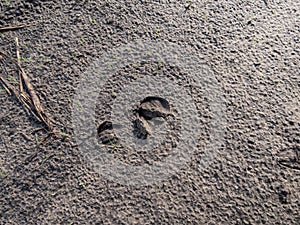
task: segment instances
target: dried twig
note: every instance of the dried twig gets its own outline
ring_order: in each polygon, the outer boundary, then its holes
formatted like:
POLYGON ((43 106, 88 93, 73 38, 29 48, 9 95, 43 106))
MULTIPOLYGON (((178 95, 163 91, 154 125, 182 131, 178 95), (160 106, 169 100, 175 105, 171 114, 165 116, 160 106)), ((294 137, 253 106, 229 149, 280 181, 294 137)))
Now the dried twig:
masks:
POLYGON ((15 26, 11 26, 0 28, 0 32, 3 31, 7 31, 19 29, 31 26, 33 26, 33 24, 25 24, 23 25, 15 26))

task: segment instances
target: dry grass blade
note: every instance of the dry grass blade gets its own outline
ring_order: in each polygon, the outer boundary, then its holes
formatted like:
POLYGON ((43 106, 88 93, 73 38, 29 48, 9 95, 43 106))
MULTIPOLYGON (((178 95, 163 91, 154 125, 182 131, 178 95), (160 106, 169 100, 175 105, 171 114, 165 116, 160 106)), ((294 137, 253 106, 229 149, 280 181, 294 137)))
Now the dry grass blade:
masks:
POLYGON ((52 129, 52 127, 48 118, 44 111, 44 110, 36 93, 33 87, 29 81, 29 79, 23 68, 19 67, 22 76, 22 80, 24 83, 29 93, 31 102, 32 104, 32 109, 35 110, 36 113, 39 117, 41 122, 42 121, 51 131, 52 129))
POLYGON ((7 81, 0 75, 0 80, 2 84, 2 85, 9 95, 11 95, 13 93, 17 96, 19 94, 17 90, 7 81))
MULTIPOLYGON (((21 65, 21 61, 18 38, 16 36, 15 40, 16 44, 17 63, 9 55, 2 51, 0 51, 0 60, 5 59, 3 58, 11 59, 14 65, 16 65, 18 69, 19 81, 19 90, 16 88, 3 77, 2 77, 0 73, 0 83, 4 88, 9 95, 14 95, 19 101, 26 110, 34 116, 36 120, 42 123, 47 127, 42 129, 44 129, 49 131, 47 135, 37 144, 40 145, 49 139, 53 135, 57 136, 59 135, 61 136, 59 132, 55 131, 52 125, 52 122, 46 114, 34 89, 30 82, 30 80, 25 71, 21 65)), ((7 72, 4 66, 4 70, 7 72)))
POLYGON ((2 85, 7 93, 10 95, 12 95, 10 90, 7 85, 7 81, 5 80, 4 79, 0 74, 0 81, 2 84, 2 85))
POLYGON ((33 26, 33 24, 23 24, 25 25, 11 26, 0 28, 0 32, 3 31, 7 31, 19 29, 31 26, 33 26))
POLYGON ((36 113, 29 95, 28 94, 24 92, 25 93, 20 93, 19 98, 19 99, 23 104, 26 108, 26 109, 30 111, 33 116, 40 122, 42 122, 38 114, 36 113))
POLYGON ((7 86, 7 82, 8 81, 4 80, 3 76, 2 78, 0 74, 0 80, 2 84, 2 85, 7 93, 10 95, 11 95, 11 93, 8 87, 7 86))
POLYGON ((29 78, 24 70, 21 66, 21 63, 19 49, 18 37, 14 40, 16 41, 17 53, 18 63, 17 63, 19 71, 20 77, 20 88, 21 94, 25 95, 24 89, 23 87, 23 83, 28 91, 30 98, 26 96, 25 100, 24 100, 27 104, 31 105, 30 109, 32 113, 36 117, 40 119, 38 120, 42 122, 51 130, 53 130, 51 123, 46 114, 34 89, 29 80, 29 78))
MULTIPOLYGON (((19 67, 21 67, 21 62, 20 58, 21 60, 19 49, 19 44, 17 36, 15 39, 16 43, 16 47, 17 61, 19 67)), ((19 70, 19 78, 20 92, 23 93, 24 93, 24 89, 23 85, 21 72, 19 70)))
POLYGON ((3 58, 11 59, 13 63, 17 66, 18 70, 19 78, 20 82, 19 83, 19 89, 17 89, 4 78, 0 74, 0 82, 9 95, 14 95, 28 112, 34 116, 36 120, 44 124, 49 132, 47 136, 43 139, 41 143, 45 141, 54 134, 56 136, 57 134, 52 125, 51 121, 45 112, 35 91, 33 87, 30 82, 30 80, 25 71, 21 65, 21 61, 18 38, 16 38, 17 58, 17 62, 7 54, 0 50, 0 60, 5 59, 3 58))
POLYGON ((6 80, 0 75, 0 81, 5 89, 9 95, 12 95, 12 92, 16 98, 20 101, 25 108, 27 110, 31 112, 36 119, 40 122, 42 122, 38 115, 33 111, 32 104, 31 100, 29 96, 26 92, 22 93, 21 93, 13 86, 6 80))

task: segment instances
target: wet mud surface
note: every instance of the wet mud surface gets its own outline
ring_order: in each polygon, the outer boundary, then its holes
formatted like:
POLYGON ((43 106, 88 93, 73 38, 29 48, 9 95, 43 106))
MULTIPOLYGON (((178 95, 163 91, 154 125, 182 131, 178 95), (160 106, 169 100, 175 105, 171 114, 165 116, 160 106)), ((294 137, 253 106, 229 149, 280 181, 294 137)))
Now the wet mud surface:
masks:
MULTIPOLYGON (((259 0, 255 1, 168 1, 164 0, 158 1, 135 0, 131 1, 0 1, 0 27, 22 24, 33 23, 31 27, 0 33, 0 49, 15 57, 15 35, 19 38, 23 67, 26 71, 43 105, 61 133, 60 138, 54 137, 38 145, 47 132, 40 129, 43 125, 37 122, 14 97, 8 95, 0 85, 0 224, 300 224, 300 172, 299 168, 300 136, 300 79, 299 70, 300 60, 299 45, 300 1, 259 0), (145 186, 128 186, 108 179, 95 171, 84 157, 74 136, 72 117, 73 97, 85 71, 105 52, 136 40, 168 41, 179 45, 200 57, 212 70, 220 87, 226 108, 223 118, 227 120, 224 132, 224 141, 207 167, 201 166, 201 160, 210 141, 209 136, 213 122, 208 100, 202 89, 191 86, 180 69, 150 61, 140 65, 129 65, 120 69, 100 92, 96 108, 96 122, 99 128, 94 131, 101 145, 117 159, 134 166, 154 163, 168 157, 177 145, 180 131, 180 117, 170 99, 158 95, 144 96, 132 108, 131 121, 138 139, 146 140, 158 134, 167 134, 163 148, 157 148, 152 151, 132 151, 122 146, 114 136, 110 113, 113 103, 125 85, 136 80, 141 75, 166 76, 180 85, 187 87, 197 109, 202 129, 198 131, 197 144, 189 162, 167 180, 145 186), (162 127, 167 127, 164 133, 162 127)), ((10 70, 9 65, 5 65, 13 83, 17 75, 10 70)))

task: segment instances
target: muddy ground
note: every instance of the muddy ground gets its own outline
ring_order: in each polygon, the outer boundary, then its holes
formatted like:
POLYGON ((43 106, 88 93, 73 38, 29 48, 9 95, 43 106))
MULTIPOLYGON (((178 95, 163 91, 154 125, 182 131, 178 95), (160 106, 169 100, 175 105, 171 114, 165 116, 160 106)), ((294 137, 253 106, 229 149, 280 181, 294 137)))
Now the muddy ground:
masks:
MULTIPOLYGON (((46 131, 38 130, 42 125, 29 115, 15 98, 7 95, 2 87, 0 91, 0 224, 291 224, 300 224, 300 173, 296 155, 300 150, 300 84, 299 67, 300 63, 299 48, 300 17, 298 0, 216 1, 208 0, 188 1, 166 0, 156 1, 140 0, 126 1, 120 0, 94 1, 90 0, 74 1, 8 1, 0 1, 0 27, 31 23, 35 26, 14 31, 0 32, 0 49, 15 57, 14 36, 20 37, 22 64, 47 111, 64 135, 51 138, 37 147, 38 142, 46 135, 46 131), (215 74, 226 105, 225 117, 227 122, 224 141, 217 154, 208 167, 198 167, 205 150, 201 142, 190 160, 182 169, 167 180, 141 187, 124 185, 110 180, 98 173, 86 162, 73 136, 72 121, 72 100, 82 75, 90 65, 108 50, 130 43, 135 40, 169 41, 198 53, 215 74)), ((141 68, 139 72, 153 73, 150 65, 141 68)), ((131 73, 130 67, 120 70, 121 74, 131 73)), ((205 116, 208 112, 201 108, 199 114, 205 116)), ((203 140, 208 131, 202 129, 203 140)), ((16 74, 9 70, 9 74, 17 78, 16 74)), ((109 108, 104 108, 102 112, 107 112, 109 108)))

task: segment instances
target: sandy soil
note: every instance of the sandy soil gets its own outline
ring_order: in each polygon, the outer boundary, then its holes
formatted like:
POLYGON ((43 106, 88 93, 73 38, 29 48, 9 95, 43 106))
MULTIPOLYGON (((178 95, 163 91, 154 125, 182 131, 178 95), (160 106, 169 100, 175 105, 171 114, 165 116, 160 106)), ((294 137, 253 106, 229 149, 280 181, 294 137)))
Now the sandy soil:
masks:
MULTIPOLYGON (((14 31, 0 33, 1 48, 15 58, 14 36, 18 36, 21 44, 22 64, 49 114, 57 122, 65 137, 51 139, 37 147, 37 142, 47 134, 39 129, 42 125, 26 112, 16 99, 8 95, 0 87, 0 224, 292 224, 300 224, 300 171, 296 156, 300 149, 300 94, 299 57, 300 5, 299 0, 216 1, 208 0, 188 1, 162 0, 158 1, 138 0, 127 1, 119 0, 95 1, 91 0, 73 1, 8 1, 0 1, 0 27, 34 22, 34 26, 14 31), (214 73, 224 97, 226 112, 225 140, 208 167, 202 168, 199 164, 204 153, 208 130, 199 130, 199 145, 189 162, 182 169, 167 180, 142 187, 122 185, 110 180, 95 171, 85 160, 73 136, 72 121, 72 100, 82 75, 90 65, 108 50, 129 43, 135 40, 170 41, 199 54, 214 73), (279 164, 285 160, 286 166, 279 164)), ((131 66, 121 69, 118 74, 128 74, 137 69, 131 66)), ((146 74, 154 72, 150 64, 138 69, 146 74)), ((117 152, 117 157, 132 164, 135 159, 122 157, 122 152, 117 152)), ((199 114, 204 116, 208 113, 206 107, 199 107, 199 114)), ((98 115, 103 117, 110 110, 108 105, 98 115)), ((198 101, 206 105, 200 95, 198 101)), ((164 70, 171 73, 172 67, 164 70)))

